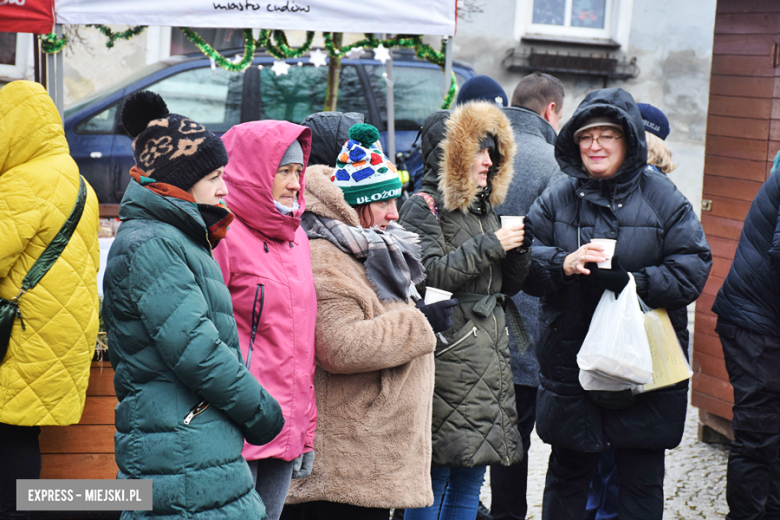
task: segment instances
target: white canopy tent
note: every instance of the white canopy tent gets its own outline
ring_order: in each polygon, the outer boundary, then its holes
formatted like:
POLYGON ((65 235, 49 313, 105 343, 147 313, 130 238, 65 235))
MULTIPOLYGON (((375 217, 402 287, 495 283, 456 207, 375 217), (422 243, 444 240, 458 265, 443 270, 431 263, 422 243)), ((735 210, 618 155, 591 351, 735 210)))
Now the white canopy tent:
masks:
POLYGON ((359 2, 352 0, 205 0, 172 1, 167 0, 55 0, 55 19, 57 24, 117 24, 175 26, 221 28, 262 28, 267 29, 367 33, 383 33, 454 36, 456 25, 456 0, 363 0, 359 2))
MULTIPOLYGON (((452 59, 450 38, 456 34, 457 0, 363 0, 359 2, 351 0, 187 0, 56 0, 54 11, 57 35, 62 36, 61 24, 115 24, 204 28, 257 28, 277 30, 298 30, 332 32, 409 34, 414 35, 440 35, 447 38, 444 78, 444 93, 448 90, 452 59)), ((56 88, 50 89, 61 115, 63 108, 63 77, 62 52, 55 58, 49 58, 49 68, 56 88)), ((390 157, 395 157, 394 114, 392 79, 392 64, 389 65, 387 90, 388 150, 390 157)))

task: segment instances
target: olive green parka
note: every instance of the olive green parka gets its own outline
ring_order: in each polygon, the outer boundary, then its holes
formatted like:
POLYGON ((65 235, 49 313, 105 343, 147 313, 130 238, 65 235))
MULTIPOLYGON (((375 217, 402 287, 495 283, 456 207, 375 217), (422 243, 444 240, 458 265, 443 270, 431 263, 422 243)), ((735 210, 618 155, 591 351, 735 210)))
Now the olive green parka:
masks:
POLYGON ((529 252, 518 248, 506 253, 495 233, 501 227, 493 208, 504 200, 513 174, 514 139, 509 120, 494 104, 480 102, 463 105, 452 112, 440 111, 430 115, 422 129, 422 150, 425 163, 422 191, 435 201, 435 208, 420 194, 412 195, 401 208, 400 221, 405 229, 420 234, 423 261, 427 277, 424 285, 452 292, 459 302, 452 315, 454 326, 438 336, 436 351, 436 376, 433 407, 433 466, 462 466, 509 465, 522 460, 523 450, 518 430, 504 305, 521 289, 529 267, 529 252), (469 174, 482 140, 490 133, 498 146, 490 155, 494 165, 489 169, 487 189, 480 190, 469 174))

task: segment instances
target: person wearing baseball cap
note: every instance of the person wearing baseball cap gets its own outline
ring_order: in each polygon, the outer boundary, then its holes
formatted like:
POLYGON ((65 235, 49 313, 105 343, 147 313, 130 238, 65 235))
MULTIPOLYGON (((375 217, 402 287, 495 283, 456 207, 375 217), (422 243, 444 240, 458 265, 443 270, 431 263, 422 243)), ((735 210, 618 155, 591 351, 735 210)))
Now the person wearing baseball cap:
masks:
POLYGON ((648 165, 660 172, 668 174, 675 170, 677 166, 671 159, 672 154, 665 141, 670 132, 670 125, 668 120, 664 113, 659 109, 652 105, 644 103, 638 103, 644 126, 646 133, 646 138, 648 150, 648 165))

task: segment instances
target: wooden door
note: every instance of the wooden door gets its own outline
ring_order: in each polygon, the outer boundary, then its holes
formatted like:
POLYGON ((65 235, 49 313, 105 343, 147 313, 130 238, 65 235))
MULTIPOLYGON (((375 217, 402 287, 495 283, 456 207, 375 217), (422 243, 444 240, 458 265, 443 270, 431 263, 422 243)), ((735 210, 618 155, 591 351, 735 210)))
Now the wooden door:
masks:
POLYGON ((702 223, 713 254, 713 268, 703 293, 696 306, 693 365, 692 404, 700 408, 702 420, 706 425, 708 416, 730 420, 732 416, 733 393, 724 364, 721 344, 715 330, 716 316, 710 311, 716 295, 731 265, 745 218, 755 195, 769 174, 774 157, 780 147, 780 0, 718 0, 715 29, 708 114, 703 193, 702 223))

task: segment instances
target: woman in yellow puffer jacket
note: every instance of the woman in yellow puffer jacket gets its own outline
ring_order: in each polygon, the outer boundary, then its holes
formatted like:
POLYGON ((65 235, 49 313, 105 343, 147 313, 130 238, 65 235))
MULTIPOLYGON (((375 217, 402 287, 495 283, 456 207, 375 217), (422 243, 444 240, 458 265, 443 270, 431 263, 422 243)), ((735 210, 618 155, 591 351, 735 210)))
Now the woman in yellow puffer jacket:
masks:
MULTIPOLYGON (((40 472, 39 425, 71 425, 79 421, 82 413, 98 328, 98 297, 96 277, 99 264, 98 219, 98 202, 94 191, 88 186, 86 204, 78 226, 60 257, 37 285, 18 300, 25 326, 15 319, 6 355, 0 362, 0 490, 0 518, 15 511, 16 478, 39 478, 40 472)), ((60 117, 53 102, 41 85, 27 81, 15 81, 0 89, 0 297, 9 300, 19 294, 23 279, 33 264, 60 229, 75 205, 79 184, 79 168, 70 156, 60 117)))

